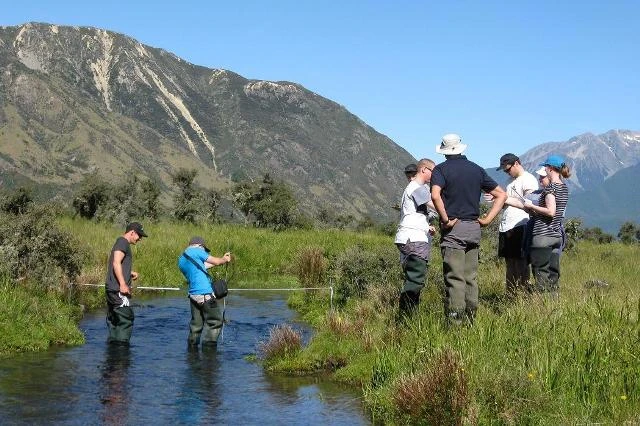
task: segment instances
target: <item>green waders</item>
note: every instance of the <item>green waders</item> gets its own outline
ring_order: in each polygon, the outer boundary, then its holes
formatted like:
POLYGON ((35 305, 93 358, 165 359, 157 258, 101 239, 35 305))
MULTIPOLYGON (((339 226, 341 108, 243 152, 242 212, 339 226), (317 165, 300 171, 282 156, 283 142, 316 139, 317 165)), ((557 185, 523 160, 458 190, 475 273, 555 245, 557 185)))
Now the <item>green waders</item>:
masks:
POLYGON ((198 303, 189 297, 191 311, 190 332, 188 338, 188 344, 191 346, 197 346, 202 339, 202 345, 217 345, 217 340, 223 325, 223 317, 222 312, 215 298, 211 298, 203 303, 198 303))
POLYGON ((407 256, 403 264, 403 268, 405 279, 402 291, 400 295, 399 307, 401 315, 411 314, 418 306, 420 298, 420 294, 425 284, 425 278, 428 265, 427 261, 415 255, 412 254, 407 256))
POLYGON ((444 247, 441 249, 443 258, 443 271, 445 286, 445 313, 451 324, 461 324, 465 317, 472 325, 474 320, 478 305, 479 292, 477 278, 479 248, 475 245, 474 247, 465 249, 458 249, 450 247, 444 247))
POLYGON ((132 329, 134 321, 134 313, 132 308, 127 306, 123 307, 112 307, 110 306, 108 310, 106 321, 109 329, 109 337, 108 341, 114 343, 129 343, 130 338, 132 333, 132 329))

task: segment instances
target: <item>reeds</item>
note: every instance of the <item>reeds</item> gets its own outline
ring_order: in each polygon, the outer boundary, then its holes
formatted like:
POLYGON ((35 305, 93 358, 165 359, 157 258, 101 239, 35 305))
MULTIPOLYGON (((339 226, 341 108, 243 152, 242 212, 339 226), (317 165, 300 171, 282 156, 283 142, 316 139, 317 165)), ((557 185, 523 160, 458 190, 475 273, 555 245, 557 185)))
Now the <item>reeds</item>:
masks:
POLYGON ((258 351, 260 355, 260 358, 267 362, 276 358, 282 358, 295 353, 301 349, 302 343, 301 333, 287 324, 281 324, 271 328, 269 334, 269 338, 258 345, 258 351))

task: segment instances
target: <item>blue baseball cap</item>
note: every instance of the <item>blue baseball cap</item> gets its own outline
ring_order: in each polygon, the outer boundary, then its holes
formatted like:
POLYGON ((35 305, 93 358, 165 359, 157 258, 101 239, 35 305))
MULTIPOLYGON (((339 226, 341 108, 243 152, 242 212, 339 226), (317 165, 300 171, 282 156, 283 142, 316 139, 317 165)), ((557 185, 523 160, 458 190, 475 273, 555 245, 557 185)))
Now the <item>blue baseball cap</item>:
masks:
POLYGON ((563 157, 559 155, 551 155, 542 163, 539 164, 539 166, 550 166, 555 168, 560 169, 565 165, 565 161, 563 157))

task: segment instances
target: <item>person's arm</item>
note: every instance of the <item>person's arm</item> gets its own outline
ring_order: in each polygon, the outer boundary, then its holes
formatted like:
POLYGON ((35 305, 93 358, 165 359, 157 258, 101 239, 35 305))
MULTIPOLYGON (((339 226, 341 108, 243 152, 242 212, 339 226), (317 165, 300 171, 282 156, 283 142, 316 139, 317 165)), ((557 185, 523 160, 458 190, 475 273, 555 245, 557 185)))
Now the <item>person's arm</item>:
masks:
POLYGON ((122 267, 122 263, 125 257, 125 253, 121 251, 117 250, 113 254, 113 258, 112 265, 115 277, 119 284, 119 292, 124 295, 130 295, 130 288, 124 278, 122 267))
POLYGON ((210 268, 214 266, 217 266, 231 262, 231 254, 232 253, 228 252, 221 257, 208 256, 208 257, 205 261, 205 268, 210 268))
POLYGON ((436 211, 440 217, 440 220, 443 227, 448 228, 452 228, 455 224, 457 222, 457 218, 449 218, 447 214, 441 194, 442 188, 437 185, 433 185, 431 189, 431 195, 433 204, 436 211))
POLYGON ((546 207, 536 205, 529 201, 525 202, 525 208, 530 211, 531 211, 540 215, 548 216, 554 218, 556 211, 556 201, 555 194, 551 193, 545 194, 545 201, 546 207))
POLYGON ((484 217, 478 218, 478 221, 482 227, 489 225, 501 210, 507 198, 505 191, 499 186, 497 186, 489 192, 493 197, 493 203, 490 210, 484 217))

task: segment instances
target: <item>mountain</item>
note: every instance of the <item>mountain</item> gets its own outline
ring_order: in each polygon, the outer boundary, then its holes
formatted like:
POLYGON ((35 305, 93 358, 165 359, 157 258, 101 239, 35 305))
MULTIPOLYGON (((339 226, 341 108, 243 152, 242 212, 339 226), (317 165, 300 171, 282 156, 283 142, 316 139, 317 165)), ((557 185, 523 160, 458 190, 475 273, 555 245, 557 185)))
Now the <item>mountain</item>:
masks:
POLYGON ((144 45, 130 37, 101 29, 30 23, 14 27, 0 27, 0 180, 6 186, 29 183, 52 192, 66 193, 88 173, 96 172, 111 180, 133 173, 158 180, 166 196, 172 190, 171 174, 178 168, 198 169, 199 184, 212 188, 223 188, 240 179, 259 179, 266 173, 290 183, 303 209, 311 214, 322 205, 343 214, 367 215, 380 220, 394 220, 397 213, 388 207, 395 203, 404 185, 403 166, 415 160, 409 153, 338 104, 291 82, 250 80, 230 71, 194 65, 164 50, 144 45))
POLYGON ((591 227, 596 226, 615 236, 624 222, 631 221, 640 225, 640 185, 636 186, 632 182, 640 182, 640 164, 635 165, 621 170, 606 180, 598 187, 591 190, 572 194, 568 207, 568 217, 582 217, 584 223, 591 227))
MULTIPOLYGON (((567 217, 581 217, 586 227, 598 226, 607 232, 616 235, 622 223, 629 220, 640 224, 640 188, 630 183, 640 181, 640 132, 627 130, 611 130, 601 135, 596 135, 589 133, 574 137, 564 142, 550 142, 539 145, 519 156, 526 169, 533 173, 549 155, 559 154, 564 156, 570 168, 572 176, 566 181, 570 189, 570 199, 567 208, 567 217)), ((489 168, 488 172, 497 182, 504 186, 508 178, 504 172, 489 168)))

